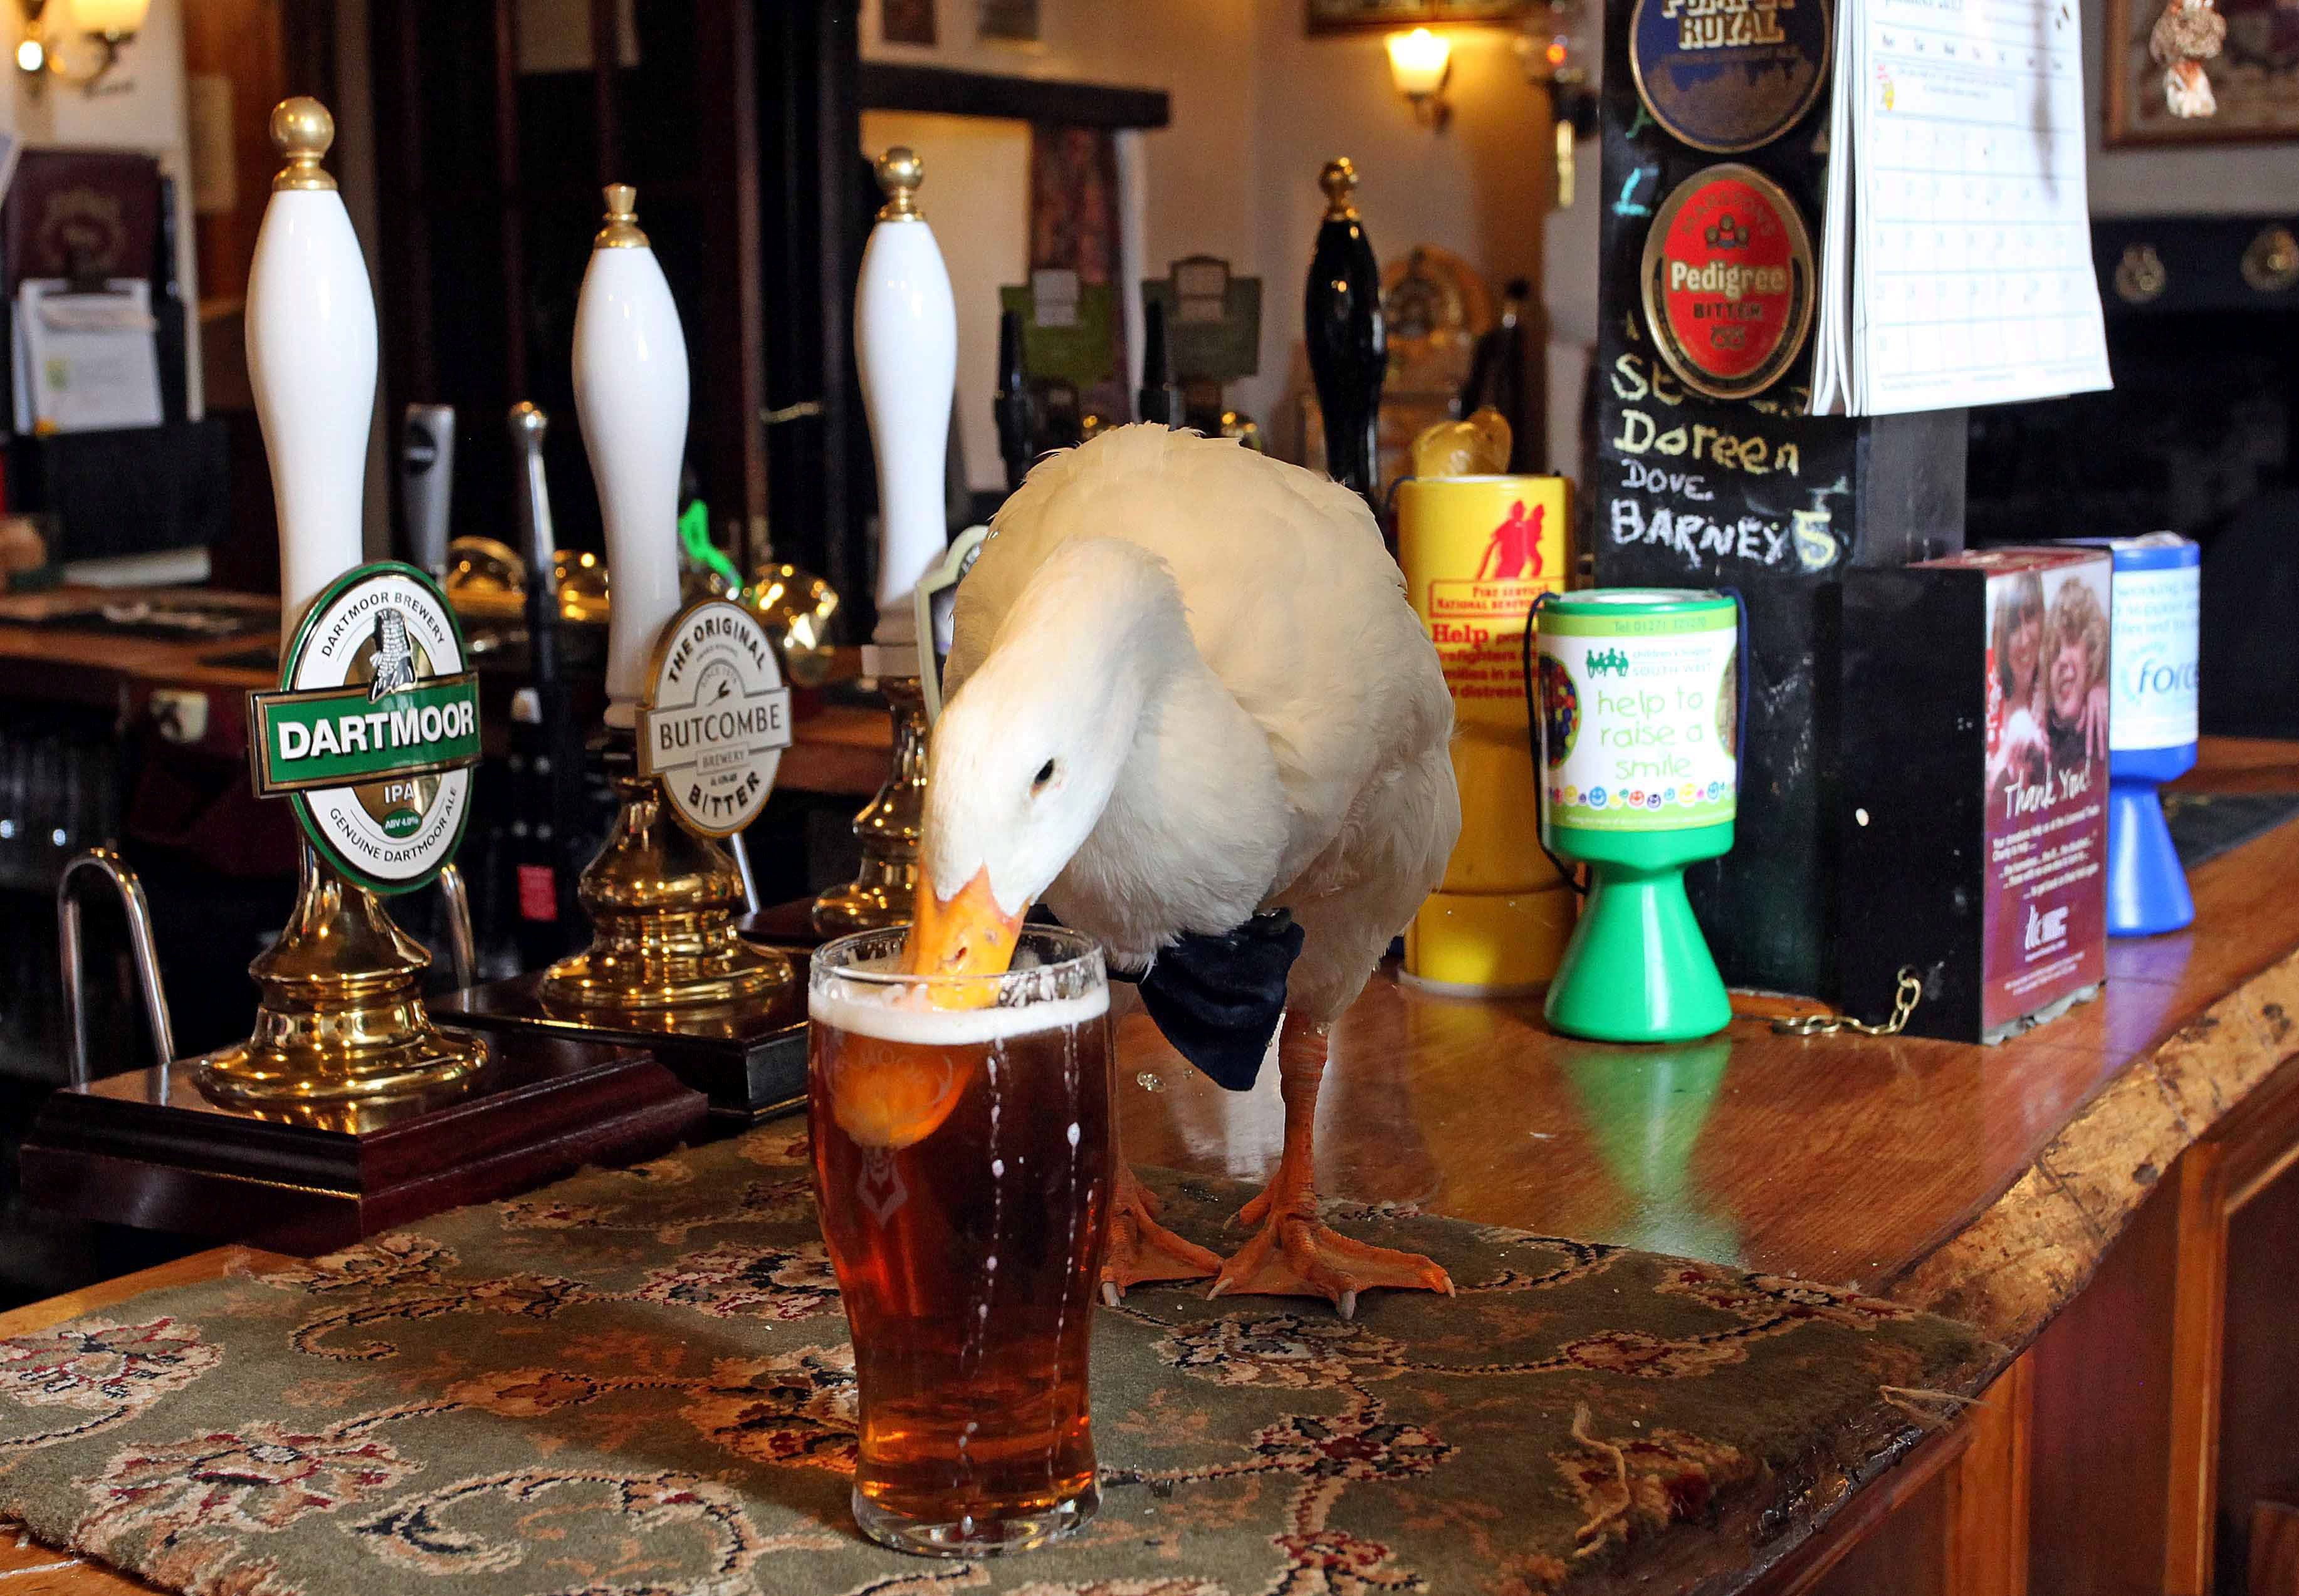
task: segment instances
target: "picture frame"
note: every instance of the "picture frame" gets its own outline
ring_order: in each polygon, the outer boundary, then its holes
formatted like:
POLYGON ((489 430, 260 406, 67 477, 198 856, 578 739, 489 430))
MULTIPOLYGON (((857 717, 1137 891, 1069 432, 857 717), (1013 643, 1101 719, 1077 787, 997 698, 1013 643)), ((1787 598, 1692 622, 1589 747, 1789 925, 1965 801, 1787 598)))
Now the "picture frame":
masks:
POLYGON ((1431 25, 1508 22, 1521 20, 1546 0, 1306 0, 1306 31, 1311 36, 1396 29, 1431 25))
POLYGON ((881 24, 884 41, 888 44, 932 47, 938 43, 934 0, 882 0, 881 24))
POLYGON ((2167 108, 2162 85, 2163 70, 2149 54, 2149 36, 2162 10, 2162 0, 2108 0, 2102 53, 2105 110, 2104 141, 2111 148, 2299 140, 2299 9, 2270 0, 2218 0, 2217 8, 2228 24, 2222 54, 2204 64, 2218 105, 2214 115, 2205 118, 2175 118, 2167 108))

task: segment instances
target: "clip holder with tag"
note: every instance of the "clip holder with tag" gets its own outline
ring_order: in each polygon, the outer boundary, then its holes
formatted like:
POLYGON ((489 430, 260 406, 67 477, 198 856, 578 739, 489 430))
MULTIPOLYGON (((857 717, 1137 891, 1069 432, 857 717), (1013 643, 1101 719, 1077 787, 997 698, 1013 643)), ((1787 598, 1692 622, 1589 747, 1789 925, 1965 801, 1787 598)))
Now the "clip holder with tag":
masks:
POLYGON ((460 994, 455 1009, 463 1022, 485 1029, 527 1029, 641 1045, 709 1099, 714 1112, 741 1120, 785 1106, 804 1091, 804 1012, 788 956, 740 939, 734 920, 751 907, 743 872, 727 846, 764 809, 790 730, 789 701, 774 644, 755 612, 716 597, 679 608, 677 503, 691 393, 685 336, 669 285, 635 217, 636 191, 619 183, 605 189, 607 210, 578 296, 572 363, 577 415, 600 499, 616 593, 609 621, 605 762, 620 803, 603 845, 581 873, 576 896, 593 929, 588 947, 549 967, 460 994))
POLYGON ((295 906, 278 939, 250 966, 262 995, 252 1038, 193 1062, 200 1088, 216 1102, 253 1106, 389 1102, 453 1092, 482 1065, 486 1049, 476 1039, 441 1032, 427 1018, 419 990, 427 955, 393 924, 378 897, 411 892, 436 880, 450 862, 469 821, 471 769, 479 758, 477 691, 452 607, 428 576, 406 565, 385 562, 356 568, 323 591, 306 612, 282 661, 279 689, 248 694, 250 780, 258 798, 286 797, 304 837, 295 906))
POLYGON ((544 971, 461 993, 452 1006, 458 1021, 487 1030, 527 1028, 644 1046, 679 1078, 708 1096, 713 1114, 743 1122, 790 1106, 804 1091, 805 1018, 789 955, 739 936, 735 919, 750 908, 743 875, 725 846, 762 813, 791 734, 790 698, 771 639, 757 616, 746 607, 716 597, 685 607, 658 636, 631 731, 610 731, 607 758, 621 805, 602 848, 582 873, 577 897, 593 928, 590 947, 544 971))
POLYGON ((790 732, 789 699, 770 640, 755 615, 740 605, 715 598, 690 606, 675 616, 658 639, 628 750, 610 752, 621 807, 604 846, 583 874, 577 895, 594 928, 591 947, 550 967, 540 986, 546 1009, 613 1024, 645 1019, 647 1030, 719 1031, 786 995, 793 980, 787 958, 739 939, 732 922, 747 906, 741 876, 719 840, 739 832, 762 810, 790 732))

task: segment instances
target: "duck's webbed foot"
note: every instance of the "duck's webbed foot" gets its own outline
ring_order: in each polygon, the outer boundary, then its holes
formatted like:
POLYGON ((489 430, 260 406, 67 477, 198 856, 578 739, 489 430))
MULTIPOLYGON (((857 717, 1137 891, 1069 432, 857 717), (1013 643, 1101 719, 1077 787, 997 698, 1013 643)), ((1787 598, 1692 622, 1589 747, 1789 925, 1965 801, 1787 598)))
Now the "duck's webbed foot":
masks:
POLYGON ((1102 1296, 1109 1305, 1116 1306, 1126 1290, 1141 1283, 1192 1279, 1216 1274, 1222 1261, 1214 1253, 1172 1233, 1156 1221, 1160 1200, 1136 1178, 1121 1155, 1113 1203, 1108 1245, 1100 1276, 1102 1296))
POLYGON ((1453 1295, 1453 1286, 1444 1269, 1423 1256, 1368 1245, 1336 1232, 1318 1221, 1312 1175, 1314 1161, 1311 1130, 1328 1051, 1326 1030, 1298 1021, 1289 1013, 1280 1037, 1279 1058, 1286 1129, 1281 1164, 1268 1187, 1239 1212, 1238 1223, 1259 1227, 1255 1236, 1222 1267, 1209 1294, 1241 1294, 1324 1296, 1345 1319, 1353 1317, 1358 1294, 1371 1288, 1423 1289, 1453 1295))
POLYGON ((1322 1296, 1331 1302, 1343 1319, 1353 1318, 1359 1293, 1371 1288, 1422 1289, 1453 1295, 1454 1287, 1445 1269, 1425 1256, 1369 1245, 1340 1233, 1316 1220, 1315 1194, 1303 1180, 1291 1195, 1285 1193, 1286 1172, 1282 1166, 1278 1178, 1238 1215, 1241 1223, 1260 1223, 1257 1234, 1223 1265, 1209 1294, 1240 1294, 1322 1296))

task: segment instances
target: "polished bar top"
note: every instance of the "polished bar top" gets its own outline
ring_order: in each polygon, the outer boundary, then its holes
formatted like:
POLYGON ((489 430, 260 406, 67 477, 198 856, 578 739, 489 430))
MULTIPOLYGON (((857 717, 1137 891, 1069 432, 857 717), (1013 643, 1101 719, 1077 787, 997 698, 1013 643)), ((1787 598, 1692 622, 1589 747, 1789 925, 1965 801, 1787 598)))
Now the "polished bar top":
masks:
MULTIPOLYGON (((2191 876, 2199 917, 2187 932, 2112 944, 2101 996, 1994 1048, 1905 1037, 1783 1037, 1771 1028, 1776 1003, 1735 998, 1743 1013, 1722 1037, 1682 1046, 1641 1047, 1574 1041, 1547 1030, 1537 1001, 1473 1002, 1418 992, 1385 970, 1338 1025, 1316 1128, 1319 1191, 1328 1198, 1409 1203, 1448 1215, 1852 1285, 1972 1320, 2013 1346, 2029 1342, 2085 1278, 2155 1178, 2299 1047, 2287 1038, 2299 1004, 2299 823, 2287 823, 2205 864, 2191 876)), ((1258 1180, 1274 1169, 1282 1112, 1274 1079, 1233 1096, 1196 1074, 1136 1012, 1121 1023, 1119 1102, 1133 1160, 1258 1180)), ((2299 792, 2299 744, 2207 740, 2187 790, 2299 792)))
MULTIPOLYGON (((1860 1286, 1974 1321, 2010 1348, 2026 1344, 2076 1290, 2177 1154, 2255 1098, 2299 1043, 2299 823, 2289 823, 2220 856, 2193 873, 2199 920, 2189 932, 2110 946, 2110 980, 2101 998, 1996 1048, 1902 1038, 1784 1038, 1753 1011, 1721 1038, 1681 1047, 1633 1048, 1574 1042, 1547 1031, 1534 1002, 1477 1003, 1420 994, 1384 971, 1338 1027, 1318 1126, 1319 1185, 1328 1197, 1415 1203, 1432 1211, 1860 1286)), ((1121 1021, 1118 1071, 1127 1153, 1134 1161, 1258 1179, 1275 1166, 1282 1120, 1274 1079, 1243 1096, 1223 1093, 1179 1060, 1137 1012, 1121 1021)), ((0 1317, 0 1336, 54 1324, 147 1289, 285 1261, 226 1248, 0 1317)), ((2191 790, 2299 792, 2299 744, 2208 741, 2191 790)), ((0 1538, 0 1578, 25 1569, 25 1592, 94 1592, 141 1588, 36 1546, 0 1538)))

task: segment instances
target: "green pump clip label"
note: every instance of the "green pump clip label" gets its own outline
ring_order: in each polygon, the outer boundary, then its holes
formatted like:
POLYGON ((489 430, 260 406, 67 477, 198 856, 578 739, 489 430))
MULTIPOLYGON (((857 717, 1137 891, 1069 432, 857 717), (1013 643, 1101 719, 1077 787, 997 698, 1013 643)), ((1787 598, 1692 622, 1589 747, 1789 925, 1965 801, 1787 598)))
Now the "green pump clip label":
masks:
POLYGON ((468 673, 378 696, 368 687, 253 694, 261 756, 257 775, 257 795, 263 798, 380 779, 432 773, 476 761, 479 756, 477 677, 468 673))
POLYGON ((1538 613, 1540 738, 1551 825, 1610 831, 1679 830, 1730 822, 1737 811, 1737 616, 1728 606, 1692 611, 1596 614, 1545 608, 1538 613))
POLYGON ((432 579, 410 566, 384 562, 356 568, 322 592, 307 611, 283 660, 280 688, 249 694, 251 774, 257 797, 287 796, 301 828, 321 855, 350 879, 378 892, 402 893, 427 884, 452 857, 468 822, 472 767, 481 757, 477 684, 454 613, 432 579))

